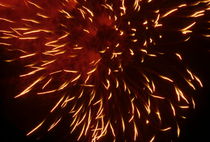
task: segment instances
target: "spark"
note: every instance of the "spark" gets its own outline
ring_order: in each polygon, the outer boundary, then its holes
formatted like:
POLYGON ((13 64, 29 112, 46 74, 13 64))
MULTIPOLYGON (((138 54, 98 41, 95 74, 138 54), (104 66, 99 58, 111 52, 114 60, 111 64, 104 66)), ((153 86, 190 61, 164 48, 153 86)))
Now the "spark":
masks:
POLYGON ((38 8, 42 10, 43 8, 37 4, 30 1, 27 1, 28 3, 36 7, 37 8, 38 8))
POLYGON ((199 84, 201 88, 202 86, 203 88, 203 85, 201 81, 198 77, 194 75, 194 76, 196 80, 196 82, 197 80, 199 84))
MULTIPOLYGON (((44 68, 38 68, 40 67, 37 68, 34 70, 28 73, 20 75, 20 77, 23 77, 32 75, 42 70, 44 70, 44 68)), ((24 55, 22 58, 26 58, 24 55)))
POLYGON ((8 8, 12 7, 9 5, 0 3, 0 6, 7 8, 8 8))
POLYGON ((153 136, 149 142, 153 142, 155 140, 155 136, 153 136))
POLYGON ((32 53, 32 54, 25 55, 18 57, 21 58, 23 58, 21 59, 26 58, 36 55, 36 53, 32 53))
POLYGON ((33 86, 34 86, 39 82, 44 79, 44 76, 42 76, 40 77, 29 86, 23 91, 19 94, 14 97, 15 98, 21 97, 22 96, 30 92, 31 91, 33 86))
POLYGON ((51 33, 53 31, 46 30, 42 29, 44 30, 40 29, 37 29, 39 30, 34 30, 27 32, 23 33, 24 35, 36 33, 42 32, 51 33))
POLYGON ((36 93, 39 95, 43 95, 53 93, 57 91, 56 89, 52 90, 41 92, 36 93))
POLYGON ((53 129, 61 120, 61 118, 60 118, 54 122, 50 127, 48 130, 49 131, 53 129))
POLYGON ((187 29, 189 29, 195 25, 196 23, 197 22, 193 22, 193 23, 184 28, 180 30, 183 34, 184 34, 191 32, 189 33, 193 32, 187 29))
POLYGON ((16 23, 13 21, 5 18, 1 18, 0 16, 0 20, 5 21, 11 23, 16 23))
POLYGON ((123 133, 125 130, 125 126, 124 122, 123 117, 121 117, 122 125, 123 133))
POLYGON ((46 121, 44 120, 33 129, 29 132, 27 133, 27 137, 28 136, 35 132, 38 128, 42 126, 42 124, 46 121))
POLYGON ((77 76, 72 80, 71 79, 71 83, 77 80, 81 77, 81 74, 80 74, 77 76))
POLYGON ((58 106, 64 98, 64 95, 56 104, 50 111, 52 113, 58 106))
POLYGON ((116 137, 115 132, 111 123, 109 123, 110 128, 113 136, 116 137))
POLYGON ((169 11, 163 15, 162 14, 162 18, 166 17, 175 12, 179 9, 176 8, 174 9, 173 9, 169 11))
POLYGON ((23 40, 34 40, 38 38, 39 37, 21 37, 18 39, 23 40))
POLYGON ((174 116, 176 116, 175 108, 174 107, 172 103, 170 103, 172 111, 174 116))
POLYGON ((12 44, 1 42, 0 41, 0 45, 11 46, 12 44))
POLYGON ((150 95, 153 97, 159 99, 165 99, 165 97, 154 95, 150 95))
POLYGON ((191 15, 189 16, 192 17, 199 17, 204 15, 205 10, 200 10, 202 11, 198 11, 191 15))
POLYGON ((136 124, 134 122, 134 140, 135 142, 138 136, 138 132, 136 124))
POLYGON ((183 60, 182 56, 178 53, 175 53, 176 56, 181 60, 183 60))
POLYGON ((158 76, 161 77, 161 78, 170 82, 175 82, 173 80, 168 77, 161 75, 158 76))
POLYGON ((180 129, 178 123, 177 125, 177 135, 179 138, 180 134, 180 129))
POLYGON ((21 20, 34 23, 37 24, 41 23, 40 22, 36 20, 32 19, 26 19, 25 18, 21 19, 21 20))
POLYGON ((170 127, 165 128, 161 129, 161 131, 167 131, 173 129, 170 127))
POLYGON ((50 17, 40 13, 37 13, 36 15, 46 19, 49 18, 50 18, 50 17))
POLYGON ((66 11, 62 9, 60 12, 66 14, 66 18, 69 19, 74 17, 72 16, 66 11))
POLYGON ((183 93, 179 88, 175 86, 175 91, 177 95, 178 101, 180 101, 180 96, 182 98, 189 104, 188 100, 186 98, 183 93))

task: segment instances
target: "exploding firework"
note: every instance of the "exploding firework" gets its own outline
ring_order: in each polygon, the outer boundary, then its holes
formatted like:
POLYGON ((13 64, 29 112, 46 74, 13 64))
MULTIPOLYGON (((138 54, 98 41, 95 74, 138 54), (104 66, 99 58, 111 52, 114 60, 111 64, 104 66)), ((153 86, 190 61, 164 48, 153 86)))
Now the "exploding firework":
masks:
MULTIPOLYGON (((158 135, 162 132, 169 132, 179 136, 180 130, 178 123, 180 118, 184 118, 183 114, 187 109, 196 107, 193 99, 192 92, 186 94, 190 89, 195 91, 198 86, 202 87, 202 83, 197 76, 184 66, 182 52, 182 45, 190 40, 193 30, 200 18, 204 16, 206 11, 210 9, 208 0, 182 1, 177 1, 172 3, 167 0, 58 0, 51 1, 46 0, 1 0, 0 5, 0 46, 6 49, 9 55, 15 53, 15 56, 5 61, 9 63, 15 61, 25 68, 19 76, 20 80, 19 86, 23 89, 13 98, 27 97, 28 95, 49 96, 60 96, 55 105, 50 110, 49 115, 28 131, 27 136, 32 135, 39 132, 41 128, 49 132, 61 123, 65 114, 70 115, 70 133, 76 135, 77 141, 96 141, 108 139, 115 141, 146 141, 151 142, 156 140, 158 135)), ((209 34, 202 34, 208 38, 209 34)))

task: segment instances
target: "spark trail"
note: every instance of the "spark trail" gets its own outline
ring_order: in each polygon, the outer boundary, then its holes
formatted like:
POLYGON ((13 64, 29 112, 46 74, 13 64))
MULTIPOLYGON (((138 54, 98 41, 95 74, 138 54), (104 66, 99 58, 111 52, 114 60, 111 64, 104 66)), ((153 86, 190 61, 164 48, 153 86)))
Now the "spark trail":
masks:
MULTIPOLYGON (((21 81, 28 80, 30 83, 20 92, 14 98, 26 97, 29 95, 38 95, 41 97, 45 95, 56 95, 60 96, 59 100, 51 107, 50 114, 61 112, 59 116, 55 117, 52 125, 46 122, 53 115, 49 115, 41 121, 26 134, 31 135, 38 132, 41 127, 45 127, 49 132, 57 126, 63 120, 62 113, 66 113, 71 116, 70 128, 70 132, 77 136, 77 141, 97 141, 107 139, 115 141, 123 141, 121 140, 152 142, 156 140, 160 132, 170 132, 179 136, 180 132, 178 121, 180 118, 184 118, 183 113, 187 109, 195 108, 195 104, 192 93, 188 93, 187 89, 195 90, 199 87, 203 86, 199 78, 183 64, 182 48, 174 46, 175 42, 181 44, 189 41, 193 32, 193 28, 210 8, 207 0, 184 1, 171 3, 167 1, 157 0, 101 0, 97 1, 91 0, 56 0, 52 1, 46 0, 10 0, 12 1, 0 0, 0 46, 8 50, 8 54, 17 50, 19 56, 5 61, 8 62, 19 61, 23 65, 25 69, 19 76, 21 81)), ((202 36, 209 38, 208 34, 202 36)))

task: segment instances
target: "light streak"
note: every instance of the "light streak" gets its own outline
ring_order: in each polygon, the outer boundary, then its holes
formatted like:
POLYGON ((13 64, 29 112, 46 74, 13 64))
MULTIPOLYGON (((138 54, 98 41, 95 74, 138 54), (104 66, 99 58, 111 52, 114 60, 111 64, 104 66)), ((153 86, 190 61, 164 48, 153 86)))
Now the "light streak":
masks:
POLYGON ((155 140, 155 136, 153 136, 149 142, 153 142, 155 140))
POLYGON ((18 57, 23 59, 24 58, 26 58, 36 55, 36 53, 31 53, 33 54, 29 54, 18 57))
POLYGON ((28 136, 35 132, 38 128, 42 126, 42 124, 46 121, 44 120, 33 129, 29 132, 27 133, 27 137, 28 136))
POLYGON ((161 75, 158 76, 161 77, 161 78, 170 82, 175 82, 173 80, 168 77, 161 75))
POLYGON ((161 131, 167 131, 173 129, 170 127, 165 128, 161 129, 161 131))
POLYGON ((134 123, 134 140, 135 142, 138 136, 138 132, 137 127, 134 121, 133 125, 134 123))
POLYGON ((41 23, 40 22, 36 20, 32 19, 26 19, 25 18, 21 19, 21 20, 34 23, 37 24, 41 23))
POLYGON ((37 8, 41 9, 42 11, 43 8, 37 4, 30 1, 28 1, 26 2, 36 7, 37 8))
POLYGON ((166 17, 175 12, 179 9, 176 8, 174 9, 173 9, 167 12, 163 15, 162 14, 162 18, 166 17))
POLYGON ((43 95, 53 93, 57 91, 56 89, 52 90, 41 92, 36 93, 39 95, 43 95))
POLYGON ((15 22, 9 19, 3 18, 0 17, 0 20, 5 21, 11 23, 15 23, 15 22))
POLYGON ((50 127, 48 130, 49 131, 53 129, 61 120, 63 118, 60 118, 54 122, 50 127))
POLYGON ((31 91, 33 86, 34 86, 39 82, 45 78, 42 76, 40 77, 29 86, 23 91, 19 94, 14 97, 15 98, 17 98, 26 94, 30 92, 31 91))
POLYGON ((64 98, 64 95, 56 104, 50 111, 52 113, 58 106, 64 98))

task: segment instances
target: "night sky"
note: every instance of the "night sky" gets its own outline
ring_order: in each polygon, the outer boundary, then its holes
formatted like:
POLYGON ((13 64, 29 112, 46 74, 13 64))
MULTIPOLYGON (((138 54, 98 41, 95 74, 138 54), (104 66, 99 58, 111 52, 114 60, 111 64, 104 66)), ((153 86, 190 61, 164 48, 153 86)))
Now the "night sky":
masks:
MULTIPOLYGON (((5 50, 0 47, 0 142, 55 142, 59 141, 63 142, 67 138, 71 142, 71 139, 74 139, 74 136, 70 136, 66 133, 64 133, 67 128, 65 126, 65 121, 55 129, 57 130, 60 128, 61 131, 53 131, 50 133, 45 133, 40 137, 44 137, 40 140, 37 136, 26 137, 25 135, 27 132, 25 128, 37 120, 41 120, 45 115, 49 111, 46 106, 50 106, 55 103, 56 98, 51 100, 47 100, 43 98, 36 97, 32 97, 29 99, 13 99, 19 90, 16 88, 18 85, 18 80, 14 79, 22 72, 22 68, 18 65, 17 61, 10 64, 4 62, 3 60, 7 58, 10 55, 5 54, 5 50), (37 104, 30 105, 35 102, 37 104)), ((196 103, 196 110, 188 110, 187 119, 182 121, 180 124, 181 131, 180 138, 174 140, 173 142, 201 142, 209 140, 210 112, 210 38, 202 37, 201 35, 203 27, 207 28, 209 25, 202 24, 202 21, 206 21, 206 19, 209 19, 209 14, 208 12, 204 18, 203 18, 193 32, 192 37, 189 42, 185 45, 186 47, 183 52, 186 63, 195 74, 202 80, 204 87, 196 91, 195 101, 196 103)), ((163 139, 156 142, 169 142, 163 139)), ((67 121, 69 116, 66 116, 67 121)))

